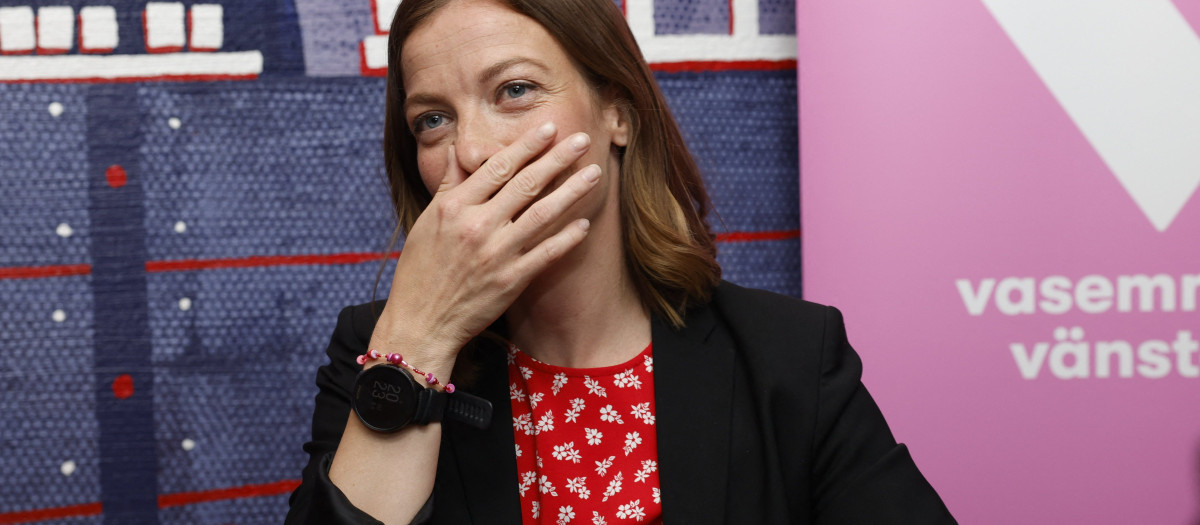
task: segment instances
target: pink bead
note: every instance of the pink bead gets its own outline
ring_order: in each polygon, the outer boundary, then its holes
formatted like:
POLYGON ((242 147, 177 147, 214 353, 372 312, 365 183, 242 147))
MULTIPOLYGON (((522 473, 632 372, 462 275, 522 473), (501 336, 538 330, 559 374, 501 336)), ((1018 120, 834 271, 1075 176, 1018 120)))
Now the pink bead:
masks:
POLYGON ((357 357, 356 360, 359 365, 363 365, 365 364, 367 359, 365 354, 357 357))
POLYGON ((425 374, 425 378, 428 384, 437 384, 438 382, 437 378, 436 378, 432 372, 425 374))
POLYGON ((395 353, 391 353, 387 355, 387 361, 393 364, 400 364, 403 360, 401 354, 395 353))
POLYGON ((445 391, 448 393, 454 393, 456 387, 452 384, 447 384, 445 387, 445 391))
POLYGON ((367 354, 370 359, 376 359, 380 357, 380 353, 376 350, 374 349, 370 349, 367 354))

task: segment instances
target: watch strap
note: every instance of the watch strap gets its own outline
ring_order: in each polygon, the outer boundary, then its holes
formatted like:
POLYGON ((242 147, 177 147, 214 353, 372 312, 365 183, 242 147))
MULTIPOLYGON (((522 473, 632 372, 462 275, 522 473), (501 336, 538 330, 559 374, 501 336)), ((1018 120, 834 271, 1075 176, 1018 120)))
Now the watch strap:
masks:
POLYGON ((486 429, 490 425, 493 409, 491 402, 487 400, 462 391, 451 394, 444 394, 446 400, 446 419, 457 421, 479 429, 486 429))
POLYGON ((422 424, 445 420, 460 422, 476 428, 485 429, 490 424, 493 407, 489 401, 462 391, 455 392, 451 394, 430 388, 426 388, 418 391, 417 410, 413 419, 413 423, 422 424))
POLYGON ((413 423, 420 424, 426 424, 433 422, 441 421, 445 412, 447 395, 430 388, 425 388, 418 391, 417 398, 416 411, 413 418, 413 423))

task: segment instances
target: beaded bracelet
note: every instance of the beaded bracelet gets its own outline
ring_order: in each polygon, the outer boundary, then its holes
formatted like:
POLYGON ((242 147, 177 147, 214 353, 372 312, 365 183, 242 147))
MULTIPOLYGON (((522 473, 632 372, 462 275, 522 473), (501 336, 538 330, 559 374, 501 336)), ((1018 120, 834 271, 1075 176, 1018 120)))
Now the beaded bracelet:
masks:
MULTIPOLYGON (((364 365, 367 361, 375 359, 383 358, 388 362, 394 365, 403 366, 424 377, 427 383, 431 385, 438 385, 439 381, 432 372, 424 372, 404 360, 401 354, 395 353, 384 354, 375 349, 370 349, 365 354, 358 356, 356 360, 359 365, 364 365)), ((456 387, 451 383, 446 383, 443 389, 448 393, 453 393, 456 387)))

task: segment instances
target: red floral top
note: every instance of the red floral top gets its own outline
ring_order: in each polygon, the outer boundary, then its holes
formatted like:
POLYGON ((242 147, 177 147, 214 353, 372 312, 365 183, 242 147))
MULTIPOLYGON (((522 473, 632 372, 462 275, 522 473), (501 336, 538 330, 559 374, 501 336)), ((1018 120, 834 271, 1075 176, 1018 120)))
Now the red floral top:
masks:
POLYGON ((657 456, 651 346, 630 361, 616 366, 584 369, 565 368, 542 363, 509 346, 508 370, 523 524, 582 524, 587 525, 662 524, 657 456))

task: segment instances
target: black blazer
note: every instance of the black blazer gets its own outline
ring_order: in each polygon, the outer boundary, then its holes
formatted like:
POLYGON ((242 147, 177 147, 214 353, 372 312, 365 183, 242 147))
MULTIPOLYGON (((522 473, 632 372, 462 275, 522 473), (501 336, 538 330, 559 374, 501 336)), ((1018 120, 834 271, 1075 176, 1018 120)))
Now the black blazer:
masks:
MULTIPOLYGON (((656 318, 652 328, 659 471, 664 522, 672 524, 843 524, 929 524, 956 523, 941 500, 918 470, 904 445, 896 443, 879 409, 860 382, 862 361, 848 344, 840 312, 836 309, 722 282, 710 303, 689 313, 684 329, 676 331, 656 318)), ((482 431, 447 421, 444 427, 433 497, 415 521, 439 524, 520 524, 519 498, 504 351, 484 352, 483 372, 470 391, 493 402, 493 425, 482 431)), ((378 523, 352 505, 326 475, 349 413, 349 391, 359 367, 353 359, 365 351, 375 323, 368 304, 342 310, 328 352, 331 363, 320 368, 312 440, 304 446, 311 457, 301 484, 291 496, 287 523, 378 523)))

